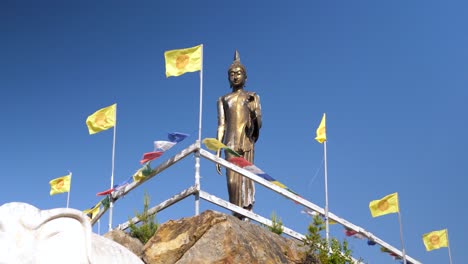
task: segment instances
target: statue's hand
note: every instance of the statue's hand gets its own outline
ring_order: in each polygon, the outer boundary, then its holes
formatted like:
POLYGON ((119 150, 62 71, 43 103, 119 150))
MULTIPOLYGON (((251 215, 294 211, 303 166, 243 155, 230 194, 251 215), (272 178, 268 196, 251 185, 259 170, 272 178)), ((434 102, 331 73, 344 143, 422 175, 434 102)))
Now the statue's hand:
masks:
POLYGON ((255 110, 250 110, 249 112, 249 116, 251 120, 253 120, 257 118, 257 114, 255 110))
MULTIPOLYGON (((216 163, 216 169, 219 175, 222 175, 221 171, 221 167, 220 164, 216 163)), ((219 159, 221 156, 221 151, 219 148, 217 152, 216 151, 216 155, 219 159)))

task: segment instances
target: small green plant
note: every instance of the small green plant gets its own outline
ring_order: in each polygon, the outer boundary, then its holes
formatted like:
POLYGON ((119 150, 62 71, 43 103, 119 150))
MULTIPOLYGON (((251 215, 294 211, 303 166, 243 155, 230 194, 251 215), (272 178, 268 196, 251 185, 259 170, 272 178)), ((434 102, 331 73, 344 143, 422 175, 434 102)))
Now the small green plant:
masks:
POLYGON ((144 245, 154 234, 158 228, 158 224, 155 220, 156 214, 150 215, 148 212, 150 201, 149 195, 145 192, 143 201, 144 203, 143 211, 140 215, 136 210, 135 215, 141 221, 137 224, 133 223, 129 217, 129 223, 130 233, 129 231, 130 236, 134 237, 140 240, 144 245))
POLYGON ((306 255, 307 253, 306 263, 315 263, 310 261, 314 259, 314 256, 319 259, 321 264, 350 264, 354 263, 351 255, 352 253, 348 246, 348 243, 345 239, 342 244, 341 242, 335 238, 330 238, 330 245, 328 245, 326 238, 324 238, 319 234, 325 229, 325 225, 323 219, 318 215, 314 215, 312 223, 308 227, 308 233, 303 243, 306 248, 306 255))
POLYGON ((283 232, 284 231, 282 222, 281 218, 279 218, 274 211, 271 215, 272 226, 268 226, 268 228, 270 231, 279 235, 281 235, 283 232))

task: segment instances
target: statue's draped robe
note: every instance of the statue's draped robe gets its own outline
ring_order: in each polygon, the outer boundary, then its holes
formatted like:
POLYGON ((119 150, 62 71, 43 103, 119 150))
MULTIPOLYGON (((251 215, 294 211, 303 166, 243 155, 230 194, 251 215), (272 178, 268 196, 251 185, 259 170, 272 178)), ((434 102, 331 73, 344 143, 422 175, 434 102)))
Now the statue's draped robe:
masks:
MULTIPOLYGON (((241 155, 247 160, 252 163, 254 158, 254 144, 258 138, 261 125, 261 114, 260 99, 257 94, 240 89, 236 91, 218 98, 218 139, 241 155)), ((226 173, 227 177, 227 183, 230 202, 241 207, 251 209, 254 203, 255 187, 253 181, 233 171, 227 169, 226 173)), ((228 161, 233 156, 230 152, 225 152, 225 157, 228 161)))

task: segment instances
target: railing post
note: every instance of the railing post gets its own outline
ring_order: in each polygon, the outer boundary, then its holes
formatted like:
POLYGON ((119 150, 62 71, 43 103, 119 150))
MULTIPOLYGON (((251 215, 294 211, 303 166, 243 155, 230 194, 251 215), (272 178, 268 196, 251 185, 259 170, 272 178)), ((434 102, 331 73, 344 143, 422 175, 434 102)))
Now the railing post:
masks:
POLYGON ((196 190, 195 197, 195 215, 199 215, 200 199, 200 189, 201 191, 200 182, 200 140, 197 140, 196 143, 196 147, 197 149, 195 153, 195 186, 196 190))

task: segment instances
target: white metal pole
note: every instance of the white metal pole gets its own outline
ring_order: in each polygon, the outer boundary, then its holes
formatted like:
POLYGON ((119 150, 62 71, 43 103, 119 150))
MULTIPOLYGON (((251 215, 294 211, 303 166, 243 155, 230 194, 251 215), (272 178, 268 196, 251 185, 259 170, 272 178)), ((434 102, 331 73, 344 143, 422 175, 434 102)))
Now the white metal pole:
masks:
POLYGON ((407 264, 406 257, 405 248, 403 238, 403 231, 401 217, 401 215, 399 209, 397 213, 398 214, 398 218, 400 227, 400 236, 402 248, 403 262, 403 264, 407 264))
POLYGON ((325 139, 324 144, 324 162, 325 188, 325 207, 324 209, 325 213, 326 233, 326 239, 328 247, 330 248, 329 237, 329 225, 328 206, 328 184, 327 165, 327 150, 326 146, 327 142, 325 139))
POLYGON ((201 58, 200 81, 200 86, 199 109, 199 122, 198 137, 197 144, 198 150, 195 154, 195 186, 197 191, 195 194, 195 215, 198 215, 199 213, 200 195, 199 197, 200 185, 200 156, 199 151, 201 142, 202 126, 202 119, 203 87, 203 44, 201 44, 201 58))
MULTIPOLYGON (((117 106, 116 104, 115 115, 115 120, 113 138, 112 157, 112 162, 111 181, 110 188, 113 188, 114 182, 114 173, 115 155, 116 135, 117 115, 117 106)), ((110 195, 109 214, 109 223, 108 228, 110 232, 112 229, 112 222, 113 206, 113 202, 112 195, 110 195)))
POLYGON ((447 239, 447 243, 449 258, 450 264, 452 264, 452 260, 451 256, 450 245, 449 240, 448 229, 446 229, 447 239))
POLYGON ((203 89, 203 44, 201 44, 201 60, 200 79, 200 88, 199 107, 199 124, 198 135, 198 139, 201 143, 202 125, 202 115, 203 89))
POLYGON ((70 197, 71 187, 72 174, 69 170, 70 180, 70 185, 69 190, 67 196, 67 201, 66 208, 69 208, 69 201, 70 197))
MULTIPOLYGON (((199 149, 195 154, 195 186, 196 190, 195 195, 195 215, 199 215, 199 211, 200 197, 199 193, 201 188, 200 187, 200 158, 199 149)), ((200 141, 197 140, 197 144, 199 148, 200 146, 200 141)))

